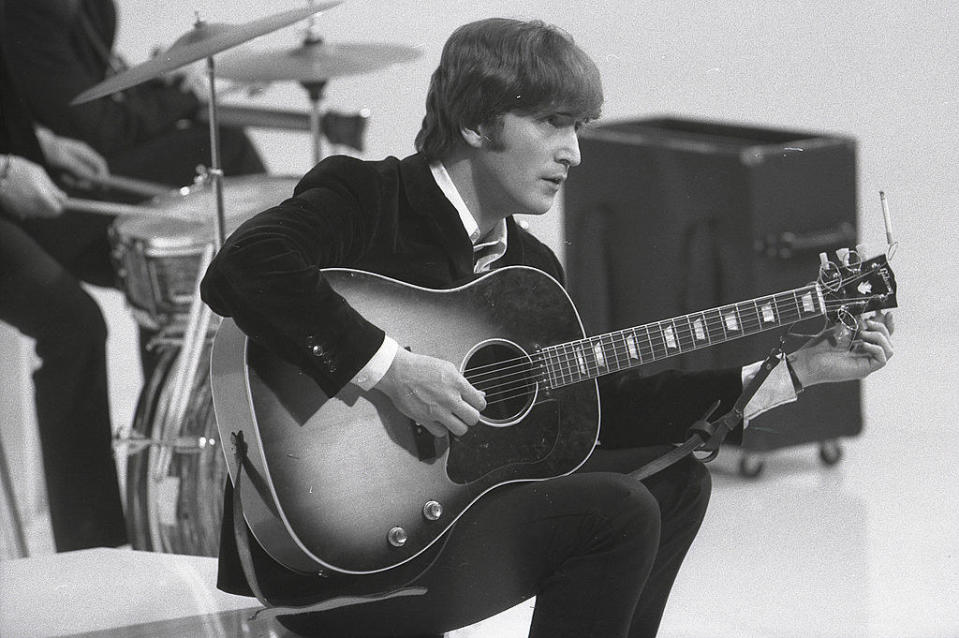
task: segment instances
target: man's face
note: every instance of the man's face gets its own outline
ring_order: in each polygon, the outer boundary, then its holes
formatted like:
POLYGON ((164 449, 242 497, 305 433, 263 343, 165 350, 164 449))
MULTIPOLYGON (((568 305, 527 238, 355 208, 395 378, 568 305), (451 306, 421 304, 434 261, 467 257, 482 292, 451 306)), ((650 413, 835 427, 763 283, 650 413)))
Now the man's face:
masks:
POLYGON ((543 214, 549 210, 570 169, 581 162, 577 133, 583 122, 570 114, 553 112, 539 115, 522 115, 511 113, 504 115, 500 126, 482 127, 482 133, 489 139, 479 154, 476 175, 477 189, 485 210, 506 216, 512 214, 543 214))

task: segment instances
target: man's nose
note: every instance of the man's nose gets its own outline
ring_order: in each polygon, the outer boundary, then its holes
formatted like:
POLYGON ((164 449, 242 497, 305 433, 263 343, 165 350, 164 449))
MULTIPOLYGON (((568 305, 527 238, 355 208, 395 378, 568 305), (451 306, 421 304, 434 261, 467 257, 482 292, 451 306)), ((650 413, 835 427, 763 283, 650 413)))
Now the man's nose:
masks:
POLYGON ((581 162, 578 134, 573 128, 564 138, 561 146, 558 151, 557 160, 564 165, 568 167, 573 167, 578 166, 581 162))

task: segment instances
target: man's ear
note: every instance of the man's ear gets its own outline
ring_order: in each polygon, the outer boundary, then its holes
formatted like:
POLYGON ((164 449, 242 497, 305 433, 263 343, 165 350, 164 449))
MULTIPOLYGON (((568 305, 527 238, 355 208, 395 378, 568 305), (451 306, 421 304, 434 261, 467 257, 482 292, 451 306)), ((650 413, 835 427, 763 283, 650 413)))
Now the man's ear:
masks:
POLYGON ((461 135, 468 146, 472 148, 481 148, 485 142, 490 139, 481 131, 479 126, 472 128, 463 127, 460 129, 461 135))

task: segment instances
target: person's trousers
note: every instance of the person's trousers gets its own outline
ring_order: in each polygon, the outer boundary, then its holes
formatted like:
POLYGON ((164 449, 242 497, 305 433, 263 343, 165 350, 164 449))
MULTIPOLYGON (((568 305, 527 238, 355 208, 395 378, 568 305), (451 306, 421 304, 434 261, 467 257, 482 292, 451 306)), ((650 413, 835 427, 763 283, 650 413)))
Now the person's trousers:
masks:
POLYGON ((31 225, 39 236, 51 239, 43 246, 21 226, 0 216, 0 319, 34 340, 40 364, 33 377, 37 418, 54 540, 58 551, 122 545, 127 538, 113 452, 106 369, 106 328, 101 310, 67 267, 99 285, 111 285, 113 278, 105 229, 110 219, 70 216, 31 225))
MULTIPOLYGON (((282 625, 301 635, 332 638, 370 636, 432 636, 480 621, 536 595, 530 636, 536 638, 637 638, 656 636, 671 586, 704 517, 710 491, 709 474, 701 463, 690 457, 640 483, 626 474, 667 450, 661 447, 596 451, 580 472, 547 481, 502 486, 483 497, 457 522, 439 559, 416 584, 428 587, 425 595, 399 598, 317 613, 278 617, 282 625)), ((317 577, 288 574, 285 578, 260 583, 268 590, 294 592, 299 600, 307 599, 317 577)), ((260 552, 254 555, 260 563, 268 559, 260 552)))

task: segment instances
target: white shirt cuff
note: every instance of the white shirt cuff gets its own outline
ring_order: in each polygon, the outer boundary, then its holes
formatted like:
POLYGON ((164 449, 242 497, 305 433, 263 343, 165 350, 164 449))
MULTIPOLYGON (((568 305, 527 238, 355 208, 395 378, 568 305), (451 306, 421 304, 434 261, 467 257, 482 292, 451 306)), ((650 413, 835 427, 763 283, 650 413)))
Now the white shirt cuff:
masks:
MULTIPOLYGON (((772 371, 747 404, 744 411, 744 427, 748 427, 749 420, 756 417, 765 412, 781 405, 795 401, 797 397, 790 377, 785 365, 781 361, 772 371)), ((760 369, 763 362, 759 361, 743 367, 742 372, 742 379, 744 388, 760 369)))
POLYGON ((372 389, 382 378, 386 373, 394 360, 398 347, 397 342, 388 336, 385 336, 383 342, 380 347, 367 363, 353 378, 350 382, 359 387, 365 391, 372 389))

